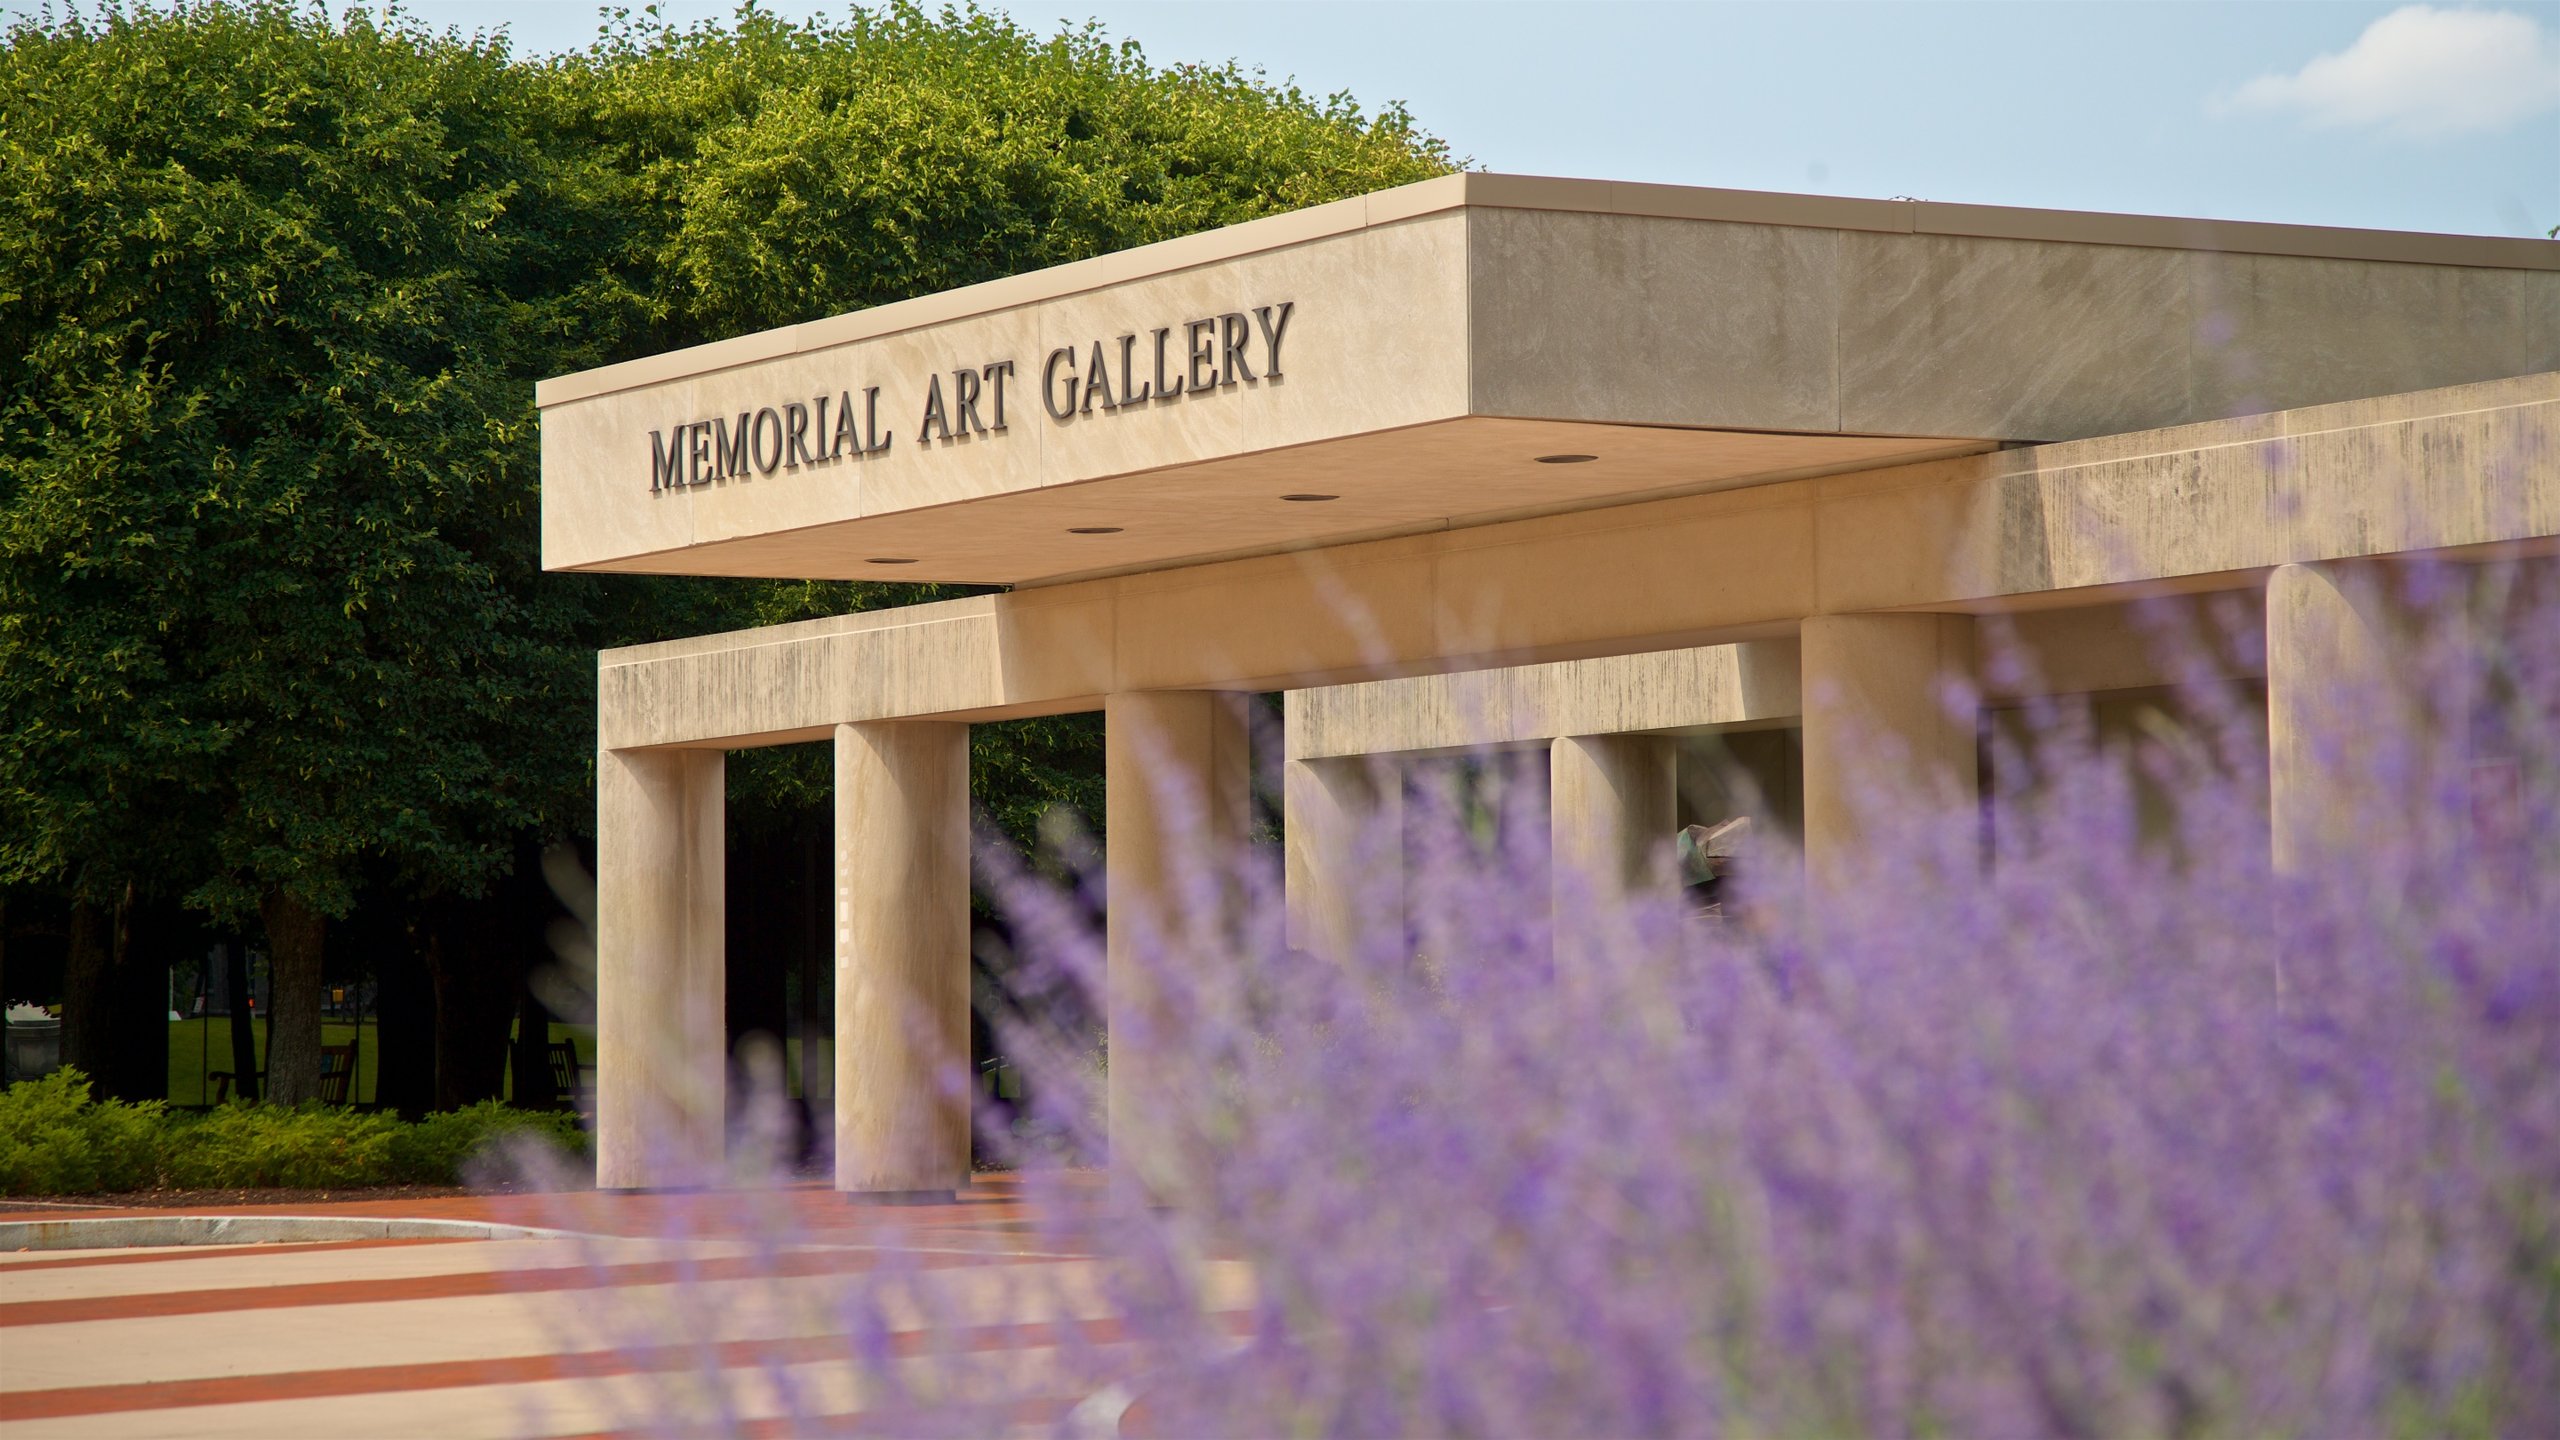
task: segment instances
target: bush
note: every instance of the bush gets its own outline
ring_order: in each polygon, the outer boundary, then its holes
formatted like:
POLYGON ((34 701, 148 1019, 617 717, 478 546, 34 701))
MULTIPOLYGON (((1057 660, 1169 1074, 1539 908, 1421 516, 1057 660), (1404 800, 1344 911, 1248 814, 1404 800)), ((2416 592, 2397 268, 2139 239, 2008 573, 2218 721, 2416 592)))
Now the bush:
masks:
POLYGON ((140 1188, 150 1183, 159 1169, 166 1118, 162 1102, 93 1101, 89 1079, 75 1069, 65 1068, 39 1079, 19 1082, 0 1092, 0 1195, 87 1193, 140 1188))
POLYGON ((176 1118, 170 1123, 162 1179, 176 1188, 241 1188, 267 1186, 310 1188, 379 1184, 391 1179, 393 1138, 405 1128, 397 1118, 333 1109, 312 1101, 294 1109, 243 1102, 217 1109, 200 1118, 176 1118))
POLYGON ((571 1114, 512 1109, 496 1101, 486 1101, 464 1109, 432 1115, 413 1125, 403 1127, 391 1142, 391 1173, 394 1179, 424 1183, 456 1183, 480 1163, 497 1158, 494 1150, 518 1136, 576 1155, 585 1155, 586 1137, 571 1114))
POLYGON ((359 1113, 311 1102, 294 1109, 240 1102, 200 1116, 168 1113, 164 1103, 93 1100, 88 1078, 68 1067, 39 1080, 19 1082, 0 1092, 0 1194, 29 1195, 122 1192, 158 1186, 221 1189, 266 1187, 329 1188, 401 1183, 457 1184, 513 1137, 524 1137, 571 1156, 585 1157, 587 1140, 569 1114, 514 1110, 493 1101, 407 1123, 389 1115, 359 1113))

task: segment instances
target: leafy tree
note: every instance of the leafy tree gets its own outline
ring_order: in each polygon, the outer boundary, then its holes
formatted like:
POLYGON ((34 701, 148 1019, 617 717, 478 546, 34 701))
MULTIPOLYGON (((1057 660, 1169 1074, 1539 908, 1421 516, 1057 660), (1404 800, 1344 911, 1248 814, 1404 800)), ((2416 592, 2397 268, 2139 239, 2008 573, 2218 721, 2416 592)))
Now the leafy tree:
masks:
POLYGON ((905 4, 801 23, 742 7, 732 24, 677 27, 625 15, 592 49, 565 62, 574 95, 604 161, 627 180, 641 215, 622 269, 657 326, 650 348, 754 331, 954 288, 1414 181, 1452 169, 1444 144, 1421 132, 1401 105, 1368 115, 1345 94, 1319 100, 1230 64, 1153 67, 1134 42, 1112 44, 1094 24, 1042 37, 997 14, 905 4))
POLYGON ((546 72, 512 64, 502 44, 263 4, 104 11, 12 26, 0 67, 0 597, 0 876, 61 882, 93 902, 123 886, 168 887, 215 916, 263 924, 275 972, 270 1093, 292 1103, 317 1088, 321 948, 326 917, 345 913, 362 863, 378 856, 420 890, 477 890, 505 859, 513 831, 558 823, 574 806, 589 660, 576 587, 534 586, 535 463, 526 381, 598 357, 573 291, 596 267, 583 217, 596 204, 582 166, 546 125, 546 72))
MULTIPOLYGON (((932 587, 540 575, 534 378, 889 301, 1418 179, 1450 162, 1397 106, 1374 115, 1224 66, 1158 68, 1090 26, 1044 37, 975 10, 886 9, 800 23, 754 11, 685 30, 625 14, 588 51, 526 61, 497 39, 265 0, 187 0, 16 20, 0 53, 0 886, 45 887, 82 907, 73 931, 102 956, 124 908, 174 899, 224 924, 263 927, 275 968, 271 1097, 292 1102, 316 1088, 320 947, 357 899, 410 906, 410 920, 370 928, 515 985, 525 950, 471 917, 523 916, 528 854, 590 824, 594 647, 895 604, 949 592, 932 587)), ((981 730, 980 800, 1022 839, 1052 803, 1099 811, 1098 727, 1075 716, 981 730)), ((817 756, 774 754, 738 766, 739 818, 808 809, 825 791, 817 756)), ((438 1052, 499 1046, 507 1005, 453 1004, 489 1034, 438 1052)))

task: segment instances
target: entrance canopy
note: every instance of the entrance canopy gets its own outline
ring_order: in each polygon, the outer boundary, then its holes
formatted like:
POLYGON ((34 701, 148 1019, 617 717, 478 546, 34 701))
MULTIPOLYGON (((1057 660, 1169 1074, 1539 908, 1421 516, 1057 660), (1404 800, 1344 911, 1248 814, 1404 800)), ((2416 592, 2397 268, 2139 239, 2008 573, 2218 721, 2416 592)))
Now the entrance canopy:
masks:
POLYGON ((2560 369, 2560 262, 2545 242, 2346 231, 1463 174, 956 291, 559 378, 542 384, 545 566, 570 570, 1032 584, 1389 537, 2235 415, 2560 369))
POLYGON ((1338 951, 1382 860, 1350 840, 1398 832, 1402 787, 1370 754, 1542 746, 1552 854, 1605 887, 1639 884, 1678 818, 1675 733, 1785 731, 1750 772, 1787 791, 1809 873, 1838 878, 1862 859, 1864 814, 1979 802, 1981 700, 2192 681, 2154 664, 2131 617, 2169 597, 2220 624, 2226 596, 2263 621, 2263 644, 2227 642, 2205 659, 2265 693, 2271 833, 2280 860, 2367 801, 2304 744, 2346 658, 2381 694, 2427 675, 2392 646, 2418 630, 2359 599, 2391 557, 2540 562, 2560 528, 2560 245, 1462 175, 954 292, 557 379, 542 386, 545 564, 575 570, 999 582, 1011 591, 604 651, 598 667, 598 1178, 605 1187, 691 1184, 717 1172, 727 1114, 725 765, 730 748, 828 739, 835 758, 836 1185, 872 1195, 945 1194, 969 1182, 970 726, 1018 716, 1100 709, 1105 749, 1107 1084, 1113 1163, 1151 1188, 1182 1171, 1182 1138, 1145 1125, 1187 1080, 1161 1021, 1166 977, 1138 936, 1174 932, 1185 864, 1247 844, 1252 775, 1238 691, 1288 690, 1286 903, 1294 943, 1338 951), (1983 634, 1999 629, 2050 661, 2039 681, 1986 674, 1983 634))

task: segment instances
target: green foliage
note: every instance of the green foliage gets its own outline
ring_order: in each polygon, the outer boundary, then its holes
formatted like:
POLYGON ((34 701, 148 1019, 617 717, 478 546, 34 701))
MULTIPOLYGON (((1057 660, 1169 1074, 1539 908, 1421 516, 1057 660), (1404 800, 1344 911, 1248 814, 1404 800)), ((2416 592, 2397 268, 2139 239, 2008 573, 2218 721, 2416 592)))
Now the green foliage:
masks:
POLYGON ((90 1081, 76 1070, 64 1068, 38 1080, 17 1082, 0 1091, 0 1194, 67 1194, 130 1190, 148 1185, 159 1170, 166 1108, 159 1102, 92 1101, 90 1081))
POLYGON ((510 833, 567 814, 579 787, 558 761, 583 742, 585 651, 574 587, 537 587, 530 377, 599 358, 574 291, 602 260, 590 247, 594 187, 550 126, 544 73, 511 63, 502 45, 264 4, 137 9, 14 24, 0 58, 0 696, 0 879, 145 875, 172 861, 192 902, 237 919, 279 887, 326 913, 343 913, 361 860, 379 855, 431 888, 473 888, 504 858, 510 833))
POLYGON ((474 1162, 497 1158, 494 1151, 517 1139, 580 1157, 588 1154, 588 1138, 568 1113, 515 1110, 493 1100, 459 1110, 430 1115, 413 1125, 400 1126, 391 1143, 389 1158, 391 1178, 418 1183, 451 1184, 470 1176, 474 1162))
POLYGON ((1101 714, 1088 712, 976 725, 971 728, 973 801, 1016 848, 1029 852, 1038 838, 1041 819, 1054 806, 1082 816, 1085 830, 1099 839, 1104 820, 1103 731, 1101 714))
POLYGON ((309 1102, 295 1108, 234 1102, 198 1118, 178 1117, 168 1126, 162 1183, 181 1189, 277 1186, 303 1188, 373 1185, 390 1180, 393 1142, 403 1124, 392 1116, 362 1114, 309 1102))
POLYGON ((632 183, 639 226, 626 273, 647 277, 641 297, 671 339, 757 330, 931 293, 1430 177, 1452 168, 1443 144, 1423 134, 1399 105, 1367 115, 1345 94, 1320 100, 1229 65, 1153 67, 1134 43, 1112 44, 1094 24, 1042 37, 995 13, 907 4, 800 22, 744 8, 731 24, 680 29, 651 18, 624 23, 566 69, 601 156, 632 183))
POLYGON ((168 1112, 160 1102, 93 1101, 88 1079, 69 1068, 0 1090, 0 1195, 107 1193, 161 1186, 188 1189, 355 1187, 399 1182, 448 1185, 467 1180, 473 1163, 516 1136, 582 1158, 589 1146, 574 1117, 563 1113, 517 1111, 492 1101, 408 1124, 386 1114, 367 1114, 310 1103, 297 1107, 235 1103, 199 1116, 168 1112))
MULTIPOLYGON (((1044 36, 979 11, 898 7, 799 23, 752 10, 688 29, 629 16, 588 52, 524 60, 497 38, 430 31, 392 12, 185 0, 20 15, 0 46, 0 881, 107 900, 133 882, 239 924, 280 891, 323 915, 344 915, 360 884, 411 897, 478 893, 521 845, 590 826, 594 648, 959 594, 947 587, 542 575, 533 380, 631 356, 893 301, 1419 179, 1451 168, 1445 149, 1395 106, 1374 114, 1227 66, 1160 68, 1089 26, 1044 36)), ((1076 717, 979 728, 980 801, 1018 839, 1059 802, 1100 820, 1098 722, 1076 717)), ((734 811, 742 826, 822 801, 827 776, 813 752, 741 762, 734 811)))

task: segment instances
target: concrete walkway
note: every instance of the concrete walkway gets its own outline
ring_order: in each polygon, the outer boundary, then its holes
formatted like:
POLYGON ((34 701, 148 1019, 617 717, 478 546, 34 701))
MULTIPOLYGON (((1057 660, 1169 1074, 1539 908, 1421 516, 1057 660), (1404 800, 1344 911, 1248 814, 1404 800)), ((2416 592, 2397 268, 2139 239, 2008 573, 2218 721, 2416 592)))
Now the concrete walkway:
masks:
MULTIPOLYGON (((373 1238, 0 1252, 0 1437, 481 1437, 660 1433, 787 1434, 857 1425, 868 1403, 848 1362, 849 1294, 857 1277, 897 1266, 899 1307, 885 1316, 890 1367, 931 1366, 930 1384, 947 1387, 979 1369, 1009 1398, 1037 1393, 1065 1327, 1085 1343, 1111 1344, 1107 1289, 1092 1251, 1047 1239, 1009 1177, 989 1177, 950 1206, 854 1207, 824 1187, 686 1196, 572 1194, 227 1208, 221 1214, 450 1220, 568 1233, 536 1238, 373 1238)), ((1058 1392, 1011 1404, 1016 1422, 1050 1427, 1082 1399, 1062 1373, 1058 1392)), ((102 1218, 85 1211, 11 1213, 9 1221, 102 1218)))

